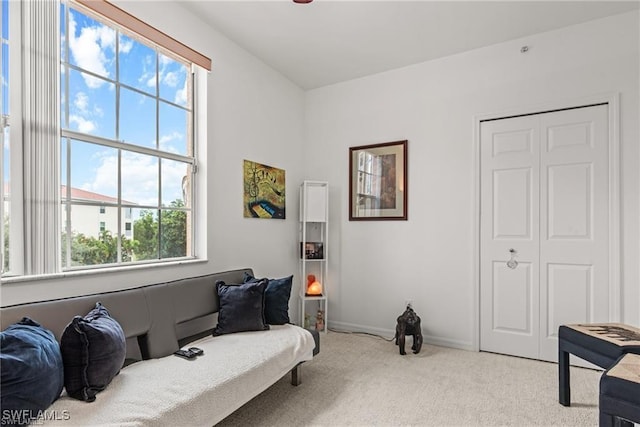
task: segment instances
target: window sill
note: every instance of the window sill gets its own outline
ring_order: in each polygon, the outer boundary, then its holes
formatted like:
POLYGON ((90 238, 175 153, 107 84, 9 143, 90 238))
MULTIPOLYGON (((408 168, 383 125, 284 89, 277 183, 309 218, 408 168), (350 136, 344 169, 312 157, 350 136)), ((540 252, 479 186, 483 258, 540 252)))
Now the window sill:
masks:
POLYGON ((118 273, 154 269, 172 268, 177 266, 198 264, 207 262, 207 259, 190 258, 166 262, 153 262, 142 264, 129 265, 100 268, 94 268, 79 270, 71 270, 57 273, 42 275, 16 276, 5 276, 0 279, 1 285, 26 282, 87 276, 94 276, 113 273, 118 273))

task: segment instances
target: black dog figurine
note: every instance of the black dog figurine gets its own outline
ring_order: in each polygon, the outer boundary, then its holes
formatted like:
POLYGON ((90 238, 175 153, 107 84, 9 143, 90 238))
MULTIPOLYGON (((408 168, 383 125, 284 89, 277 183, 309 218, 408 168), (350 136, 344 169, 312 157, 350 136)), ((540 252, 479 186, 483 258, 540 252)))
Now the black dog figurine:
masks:
POLYGON ((421 328, 421 320, 420 318, 409 305, 408 305, 404 313, 397 318, 397 322, 395 340, 395 344, 399 346, 399 351, 401 355, 405 355, 405 335, 413 335, 413 344, 411 348, 415 354, 419 353, 422 347, 423 339, 421 328))

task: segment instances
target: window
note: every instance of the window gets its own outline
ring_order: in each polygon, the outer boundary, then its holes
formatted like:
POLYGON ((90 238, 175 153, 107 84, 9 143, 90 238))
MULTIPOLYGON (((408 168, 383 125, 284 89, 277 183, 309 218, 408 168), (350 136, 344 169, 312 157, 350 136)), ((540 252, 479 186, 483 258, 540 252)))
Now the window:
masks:
POLYGON ((187 246, 188 219, 191 215, 191 173, 195 163, 192 133, 192 76, 190 65, 131 34, 103 22, 74 7, 62 4, 61 90, 62 132, 61 156, 63 165, 61 180, 67 191, 61 195, 65 221, 62 228, 65 251, 64 268, 92 264, 115 263, 190 256, 193 250, 187 246), (107 229, 102 222, 100 231, 118 237, 110 241, 117 247, 109 253, 118 253, 117 258, 86 257, 86 244, 94 245, 97 254, 101 236, 96 236, 95 242, 79 231, 86 216, 83 210, 95 203, 104 203, 100 209, 113 218, 107 229), (123 210, 132 211, 137 242, 131 242, 118 224, 128 215, 123 210), (87 188, 99 196, 85 198, 73 197, 74 189, 87 188), (97 54, 86 56, 87 45, 97 54), (84 239, 85 245, 77 245, 78 239, 84 239))
MULTIPOLYGON (((26 2, 22 12, 9 0, 2 0, 2 158, 3 232, 5 271, 13 275, 54 273, 67 270, 194 257, 194 191, 196 175, 195 122, 195 82, 205 76, 197 70, 205 58, 198 54, 105 1, 65 0, 59 2, 26 2), (39 104, 46 96, 30 89, 35 81, 59 93, 58 101, 37 110, 38 117, 20 117, 27 123, 36 123, 32 128, 54 130, 11 140, 24 140, 9 143, 4 119, 8 114, 7 88, 8 74, 6 55, 10 46, 28 59, 14 62, 28 64, 25 68, 40 72, 14 73, 11 90, 19 93, 23 105, 39 104), (9 14, 18 14, 18 31, 29 34, 31 43, 44 45, 43 49, 23 47, 9 38, 6 22, 9 14), (10 202, 17 197, 37 201, 51 212, 37 213, 25 202, 24 215, 15 215, 10 202), (9 173, 9 153, 32 152, 19 171, 9 173), (30 176, 44 172, 35 168, 45 159, 47 172, 55 171, 52 182, 32 184, 30 176), (19 254, 16 265, 24 263, 24 271, 8 268, 9 252, 19 254), (24 236, 24 246, 14 243, 13 236, 24 236), (13 217, 24 218, 24 224, 9 222, 13 217), (39 25, 40 22, 59 22, 59 26, 39 25), (9 193, 9 181, 14 184, 15 194, 9 193), (29 142, 41 137, 46 141, 29 142), (140 29, 143 36, 130 29, 140 29), (102 17, 104 11, 110 19, 102 17)), ((24 126, 26 135, 30 132, 30 126, 24 126)), ((26 107, 25 116, 33 110, 26 107)))
POLYGON ((359 202, 367 209, 380 209, 380 198, 381 190, 380 185, 381 181, 382 161, 382 156, 376 155, 362 150, 358 155, 358 176, 357 191, 359 202))

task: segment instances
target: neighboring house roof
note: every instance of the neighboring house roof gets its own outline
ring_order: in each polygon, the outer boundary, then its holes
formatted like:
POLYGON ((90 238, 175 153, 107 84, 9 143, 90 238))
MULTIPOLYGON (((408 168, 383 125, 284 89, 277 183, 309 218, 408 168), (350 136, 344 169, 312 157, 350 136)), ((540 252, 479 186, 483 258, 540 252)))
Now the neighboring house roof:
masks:
MULTIPOLYGON (((100 194, 77 188, 71 187, 71 200, 80 200, 95 201, 109 203, 117 203, 118 199, 113 197, 100 194)), ((61 195, 66 196, 67 186, 63 185, 61 187, 61 195)), ((127 204, 136 204, 136 203, 124 200, 120 202, 127 204)))
MULTIPOLYGON (((113 204, 117 203, 118 199, 113 197, 77 188, 71 187, 71 200, 79 200, 101 202, 113 204)), ((61 184, 61 196, 65 197, 67 190, 67 186, 61 184)), ((4 194, 10 194, 10 188, 8 183, 4 183, 4 194)), ((122 203, 127 204, 136 205, 138 204, 133 202, 122 200, 122 203)))

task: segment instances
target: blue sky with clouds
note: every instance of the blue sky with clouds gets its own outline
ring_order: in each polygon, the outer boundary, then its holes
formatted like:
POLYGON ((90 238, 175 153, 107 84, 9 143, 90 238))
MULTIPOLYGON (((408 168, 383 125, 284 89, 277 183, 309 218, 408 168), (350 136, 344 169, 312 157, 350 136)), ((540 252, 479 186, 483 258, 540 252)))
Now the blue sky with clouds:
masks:
MULTIPOLYGON (((92 73, 85 73, 73 68, 61 67, 61 125, 69 129, 131 144, 186 155, 190 113, 181 107, 188 106, 188 68, 183 64, 146 46, 128 35, 122 34, 77 11, 70 9, 68 19, 63 6, 61 10, 61 29, 60 36, 62 61, 92 73), (116 110, 118 92, 120 113, 118 122, 116 110), (119 79, 122 84, 118 89, 114 81, 119 79), (160 125, 156 121, 156 110, 160 125)), ((182 198, 182 178, 187 172, 187 164, 131 152, 123 152, 121 159, 122 199, 141 205, 156 206, 158 202, 158 188, 162 187, 161 204, 168 205, 171 201, 182 198)), ((117 149, 71 140, 71 186, 117 198, 117 176, 118 154, 117 149)), ((9 85, 8 60, 8 45, 2 44, 2 114, 9 113, 8 92, 9 85)), ((20 3, 2 0, 2 38, 9 39, 8 9, 20 3)), ((3 171, 5 181, 9 181, 9 136, 7 131, 3 146, 4 154, 3 171)), ((67 158, 62 156, 62 184, 66 184, 67 158)), ((63 154, 68 145, 63 141, 63 154)))
MULTIPOLYGON (((65 114, 66 100, 63 96, 62 124, 70 129, 135 145, 186 155, 189 113, 179 106, 188 106, 188 68, 183 64, 155 51, 123 33, 118 37, 116 31, 70 8, 68 23, 68 38, 64 32, 66 16, 61 12, 61 49, 63 61, 92 73, 84 73, 75 69, 62 67, 61 88, 63 95, 68 81, 68 118, 65 114), (113 81, 118 78, 122 84, 119 88, 119 122, 116 112, 118 89, 113 81), (159 127, 156 118, 156 110, 159 117, 159 127)), ((142 205, 157 206, 158 187, 162 185, 161 204, 167 205, 172 201, 182 197, 182 179, 188 170, 185 163, 129 152, 122 152, 122 199, 142 205), (159 161, 162 172, 159 179, 159 161)), ((71 186, 113 197, 117 197, 117 149, 77 141, 71 141, 71 186)), ((63 171, 67 160, 63 159, 63 171)), ((63 172, 63 184, 67 175, 63 172)))

